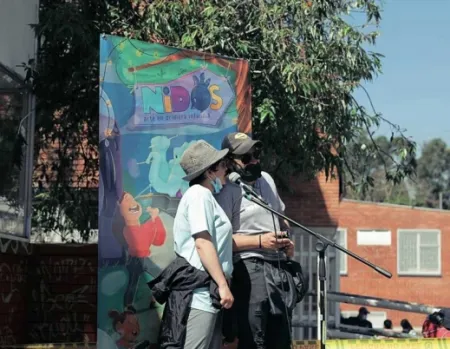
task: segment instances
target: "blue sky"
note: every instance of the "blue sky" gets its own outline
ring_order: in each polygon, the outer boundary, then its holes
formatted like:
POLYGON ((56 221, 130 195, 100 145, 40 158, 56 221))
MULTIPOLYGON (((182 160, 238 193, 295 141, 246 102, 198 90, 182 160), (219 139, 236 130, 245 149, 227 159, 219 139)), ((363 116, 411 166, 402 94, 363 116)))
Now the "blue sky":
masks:
MULTIPOLYGON (((412 137, 420 147, 424 142, 433 138, 440 137, 450 146, 450 0, 386 0, 383 6, 383 10, 379 36, 376 46, 370 49, 385 55, 383 61, 383 74, 379 75, 374 81, 365 85, 377 110, 382 113, 385 118, 407 130, 405 134, 412 137)), ((379 133, 390 136, 390 129, 387 125, 380 127, 379 133)), ((358 93, 357 98, 361 103, 367 106, 367 98, 362 93, 358 93)))

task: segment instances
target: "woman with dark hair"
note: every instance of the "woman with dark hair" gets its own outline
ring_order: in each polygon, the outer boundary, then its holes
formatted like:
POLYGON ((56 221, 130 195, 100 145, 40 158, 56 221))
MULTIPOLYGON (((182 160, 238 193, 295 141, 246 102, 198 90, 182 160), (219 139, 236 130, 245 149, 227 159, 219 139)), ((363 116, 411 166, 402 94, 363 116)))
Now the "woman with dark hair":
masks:
POLYGON ((435 338, 438 327, 438 324, 434 321, 433 316, 436 314, 432 314, 428 316, 427 317, 422 326, 422 334, 424 338, 435 338))
POLYGON ((407 319, 403 319, 400 324, 402 328, 402 333, 411 334, 409 335, 415 336, 417 335, 409 321, 407 319))
MULTIPOLYGON (((232 252, 233 241, 232 236, 232 227, 229 219, 224 211, 217 202, 213 195, 219 193, 225 183, 226 167, 224 159, 229 150, 218 151, 207 142, 201 140, 190 145, 183 154, 180 163, 186 175, 183 179, 189 182, 190 187, 183 196, 179 204, 175 218, 173 228, 175 252, 186 260, 192 266, 199 270, 206 271, 218 287, 218 291, 221 306, 226 309, 230 308, 234 301, 229 286, 233 269, 232 252)), ((210 289, 205 286, 194 290, 187 321, 186 332, 183 349, 219 349, 222 344, 221 311, 213 306, 210 289)))
POLYGON ((392 330, 393 328, 392 321, 388 319, 386 319, 383 324, 385 330, 392 330))

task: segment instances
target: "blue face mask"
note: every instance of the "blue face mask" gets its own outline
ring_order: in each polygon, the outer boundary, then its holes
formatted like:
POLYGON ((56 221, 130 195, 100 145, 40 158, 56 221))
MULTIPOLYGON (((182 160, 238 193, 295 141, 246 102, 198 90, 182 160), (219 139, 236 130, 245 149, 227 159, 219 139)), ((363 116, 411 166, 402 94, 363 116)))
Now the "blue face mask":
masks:
POLYGON ((210 181, 210 182, 213 187, 215 195, 216 194, 220 193, 223 187, 221 180, 217 177, 215 179, 210 181))

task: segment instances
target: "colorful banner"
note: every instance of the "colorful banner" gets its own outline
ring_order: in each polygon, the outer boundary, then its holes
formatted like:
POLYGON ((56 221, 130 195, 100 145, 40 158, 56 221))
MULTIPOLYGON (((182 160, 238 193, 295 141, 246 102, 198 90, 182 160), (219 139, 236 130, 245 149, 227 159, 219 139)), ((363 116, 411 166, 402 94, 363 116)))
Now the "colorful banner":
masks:
POLYGON ((179 163, 184 150, 195 140, 204 139, 219 149, 224 135, 234 131, 251 132, 251 93, 248 78, 248 63, 244 61, 184 50, 112 36, 102 36, 100 47, 100 140, 99 231, 98 314, 98 348, 112 349, 145 348, 157 348, 157 339, 163 307, 155 302, 146 284, 174 259, 172 224, 180 198, 188 188, 188 183, 182 180, 184 173, 179 163))

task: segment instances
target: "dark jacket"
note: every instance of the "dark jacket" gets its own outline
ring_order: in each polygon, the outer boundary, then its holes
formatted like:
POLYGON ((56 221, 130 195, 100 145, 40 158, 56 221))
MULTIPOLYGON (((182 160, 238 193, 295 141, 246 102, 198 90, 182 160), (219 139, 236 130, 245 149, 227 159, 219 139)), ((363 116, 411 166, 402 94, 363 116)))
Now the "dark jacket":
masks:
POLYGON ((450 330, 450 308, 442 308, 439 312, 439 314, 442 318, 442 326, 446 328, 448 330, 450 330))
POLYGON ((213 306, 218 309, 221 308, 217 285, 205 271, 202 271, 192 266, 182 257, 177 255, 176 259, 156 278, 148 283, 151 290, 156 301, 161 304, 165 304, 163 315, 161 322, 159 337, 160 348, 180 349, 184 347, 187 323, 194 290, 198 288, 209 287, 213 306))
POLYGON ((275 315, 283 315, 287 309, 290 315, 292 313, 298 303, 303 300, 308 290, 309 284, 308 280, 303 274, 301 266, 298 262, 291 260, 286 260, 279 263, 266 261, 264 264, 264 272, 266 283, 266 288, 269 295, 269 301, 271 309, 271 313, 275 315))

